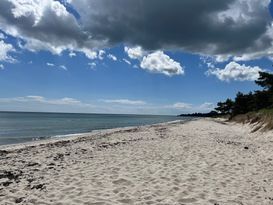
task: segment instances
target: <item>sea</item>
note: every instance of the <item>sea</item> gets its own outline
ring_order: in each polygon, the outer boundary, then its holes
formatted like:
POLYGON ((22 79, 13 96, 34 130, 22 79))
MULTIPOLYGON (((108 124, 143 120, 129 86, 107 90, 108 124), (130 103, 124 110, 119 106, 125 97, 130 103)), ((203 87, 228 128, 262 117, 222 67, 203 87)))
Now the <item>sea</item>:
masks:
POLYGON ((0 112, 0 145, 14 144, 50 138, 71 136, 71 135, 90 132, 94 130, 108 129, 113 128, 132 126, 148 125, 153 124, 177 120, 181 120, 181 117, 161 115, 139 115, 117 114, 87 114, 65 113, 51 113, 29 112, 0 112))

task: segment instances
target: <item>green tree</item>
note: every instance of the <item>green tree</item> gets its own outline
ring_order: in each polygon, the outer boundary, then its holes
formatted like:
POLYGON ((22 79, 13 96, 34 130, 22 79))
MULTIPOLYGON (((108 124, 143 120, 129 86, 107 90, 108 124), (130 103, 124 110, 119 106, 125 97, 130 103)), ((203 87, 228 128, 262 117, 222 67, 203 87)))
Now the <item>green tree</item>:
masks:
POLYGON ((219 106, 214 109, 222 114, 231 114, 233 109, 234 102, 232 100, 228 98, 225 102, 219 102, 218 101, 217 106, 219 106))
POLYGON ((220 102, 218 103, 216 108, 215 109, 218 113, 225 114, 231 114, 231 116, 234 116, 240 114, 244 114, 248 112, 255 111, 266 108, 273 108, 273 74, 265 72, 259 72, 259 77, 255 82, 255 83, 263 88, 263 90, 259 91, 255 91, 254 94, 251 92, 247 94, 244 94, 240 92, 238 92, 234 101, 234 102, 230 99, 228 99, 224 102, 220 102))
POLYGON ((260 76, 255 82, 255 83, 264 88, 264 91, 256 91, 256 97, 257 107, 260 109, 264 108, 273 107, 273 74, 271 73, 263 72, 259 72, 260 76))
POLYGON ((270 107, 272 104, 273 100, 272 96, 273 97, 271 92, 267 91, 256 91, 255 94, 255 110, 258 110, 270 107))
POLYGON ((258 79, 254 82, 257 84, 262 87, 266 90, 270 91, 271 93, 273 90, 273 74, 265 72, 259 72, 259 76, 260 75, 258 79))
POLYGON ((254 96, 251 91, 249 94, 244 94, 240 92, 238 92, 236 96, 232 113, 234 115, 240 114, 244 114, 251 111, 255 110, 255 96, 254 96))

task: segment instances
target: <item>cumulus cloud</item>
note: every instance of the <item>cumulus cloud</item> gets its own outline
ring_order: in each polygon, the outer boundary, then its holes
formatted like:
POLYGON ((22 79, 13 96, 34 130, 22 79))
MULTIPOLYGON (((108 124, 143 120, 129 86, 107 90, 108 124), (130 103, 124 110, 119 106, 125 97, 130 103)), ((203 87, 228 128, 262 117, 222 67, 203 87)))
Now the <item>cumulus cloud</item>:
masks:
POLYGON ((256 80, 259 76, 259 72, 264 70, 257 66, 252 67, 250 66, 246 66, 245 64, 241 65, 239 63, 232 61, 226 65, 224 69, 220 69, 218 68, 214 69, 210 69, 207 71, 207 75, 214 75, 219 79, 222 81, 227 81, 227 82, 232 80, 237 81, 252 81, 256 80))
POLYGON ((0 32, 0 39, 5 39, 6 38, 4 34, 0 32))
POLYGON ((96 57, 93 50, 97 48, 98 40, 92 38, 91 34, 88 32, 83 30, 75 17, 65 9, 67 8, 58 1, 52 0, 2 0, 0 3, 0 29, 8 34, 21 39, 24 41, 23 48, 33 51, 47 50, 55 54, 60 54, 65 50, 84 52, 88 58, 92 58, 96 57))
POLYGON ((133 47, 131 48, 126 46, 125 48, 124 46, 124 51, 126 52, 129 57, 129 58, 134 59, 140 59, 147 53, 139 46, 133 47))
POLYGON ((101 60, 105 59, 104 58, 105 52, 104 50, 99 50, 98 54, 98 58, 101 60))
POLYGON ((0 70, 3 70, 4 69, 4 65, 2 64, 0 64, 0 70))
MULTIPOLYGON (((175 61, 162 51, 159 50, 154 52, 150 51, 144 51, 141 46, 131 47, 127 47, 127 46, 123 48, 126 54, 127 54, 130 59, 136 59, 140 63, 140 67, 143 69, 153 73, 161 73, 170 76, 184 74, 184 70, 180 63, 175 61)), ((125 59, 123 59, 124 61, 130 65, 131 65, 131 62, 125 59)), ((135 68, 139 67, 136 65, 134 65, 135 68)))
POLYGON ((184 70, 180 63, 175 61, 172 59, 162 51, 157 51, 145 56, 144 56, 140 64, 140 67, 145 70, 147 70, 153 73, 162 73, 169 76, 177 75, 181 75, 184 74, 184 70))
POLYGON ((112 54, 108 54, 107 57, 112 60, 115 61, 117 61, 117 57, 116 56, 112 54))
POLYGON ((145 101, 137 100, 121 99, 105 99, 107 100, 102 100, 103 102, 108 103, 122 104, 125 105, 145 105, 146 103, 145 101))
POLYGON ((5 43, 3 40, 0 40, 0 61, 13 62, 16 60, 11 56, 10 57, 10 53, 15 51, 14 47, 10 44, 5 43))
POLYGON ((151 0, 147 1, 143 0, 117 0, 113 1, 107 0, 72 0, 66 1, 78 14, 78 18, 67 10, 62 1, 48 0, 0 0, 0 29, 10 35, 20 38, 24 41, 23 47, 32 51, 48 50, 55 54, 60 54, 65 50, 85 53, 87 57, 93 59, 99 56, 94 52, 107 47, 112 47, 123 43, 139 49, 127 50, 129 57, 135 59, 142 55, 140 48, 147 50, 167 50, 176 49, 200 54, 215 55, 220 59, 229 56, 244 59, 254 58, 273 55, 272 42, 273 31, 272 20, 268 7, 270 0, 227 0, 223 1, 215 0, 202 1, 198 0, 151 0))
POLYGON ((87 48, 82 48, 77 51, 82 52, 83 52, 87 58, 92 59, 92 60, 97 58, 98 56, 97 52, 93 50, 91 50, 87 48))
POLYGON ((186 0, 182 1, 172 0, 167 1, 163 0, 152 0, 148 1, 140 0, 128 0, 125 4, 123 0, 110 1, 106 0, 94 1, 96 0, 71 0, 71 3, 81 15, 83 22, 83 27, 92 33, 94 38, 104 39, 110 44, 117 44, 121 42, 125 42, 131 45, 138 45, 146 50, 167 49, 182 49, 186 51, 214 55, 225 55, 230 54, 236 56, 242 53, 251 53, 264 50, 266 48, 271 47, 272 38, 269 34, 272 29, 271 22, 271 17, 268 8, 270 0, 228 0, 224 1, 214 0, 209 0, 205 2, 201 2, 198 0, 186 0))

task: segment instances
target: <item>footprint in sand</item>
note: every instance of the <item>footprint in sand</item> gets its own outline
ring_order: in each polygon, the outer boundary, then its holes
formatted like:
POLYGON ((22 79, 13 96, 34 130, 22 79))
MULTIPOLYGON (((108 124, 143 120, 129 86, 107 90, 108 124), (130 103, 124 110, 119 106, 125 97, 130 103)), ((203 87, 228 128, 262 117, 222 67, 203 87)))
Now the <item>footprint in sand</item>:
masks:
POLYGON ((183 199, 179 199, 178 202, 183 203, 193 203, 197 201, 195 198, 181 198, 183 199))
POLYGON ((121 185, 128 186, 132 185, 132 182, 128 180, 121 178, 119 179, 112 182, 112 183, 116 185, 121 185))
POLYGON ((134 202, 130 199, 120 199, 122 200, 117 200, 120 202, 126 204, 132 204, 134 202))

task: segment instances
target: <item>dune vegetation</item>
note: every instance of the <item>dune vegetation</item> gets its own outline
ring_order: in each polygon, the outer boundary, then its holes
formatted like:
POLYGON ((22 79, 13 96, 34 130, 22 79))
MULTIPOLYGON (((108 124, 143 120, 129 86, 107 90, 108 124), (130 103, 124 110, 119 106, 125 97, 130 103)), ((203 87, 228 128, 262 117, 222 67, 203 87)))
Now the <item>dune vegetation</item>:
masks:
POLYGON ((259 90, 245 94, 238 92, 234 100, 228 98, 226 101, 217 103, 217 107, 215 109, 219 114, 225 116, 229 116, 229 120, 237 122, 245 123, 249 123, 253 125, 253 131, 262 130, 273 130, 273 74, 265 72, 260 72, 260 77, 254 82, 258 85, 262 87, 262 90, 259 90))

